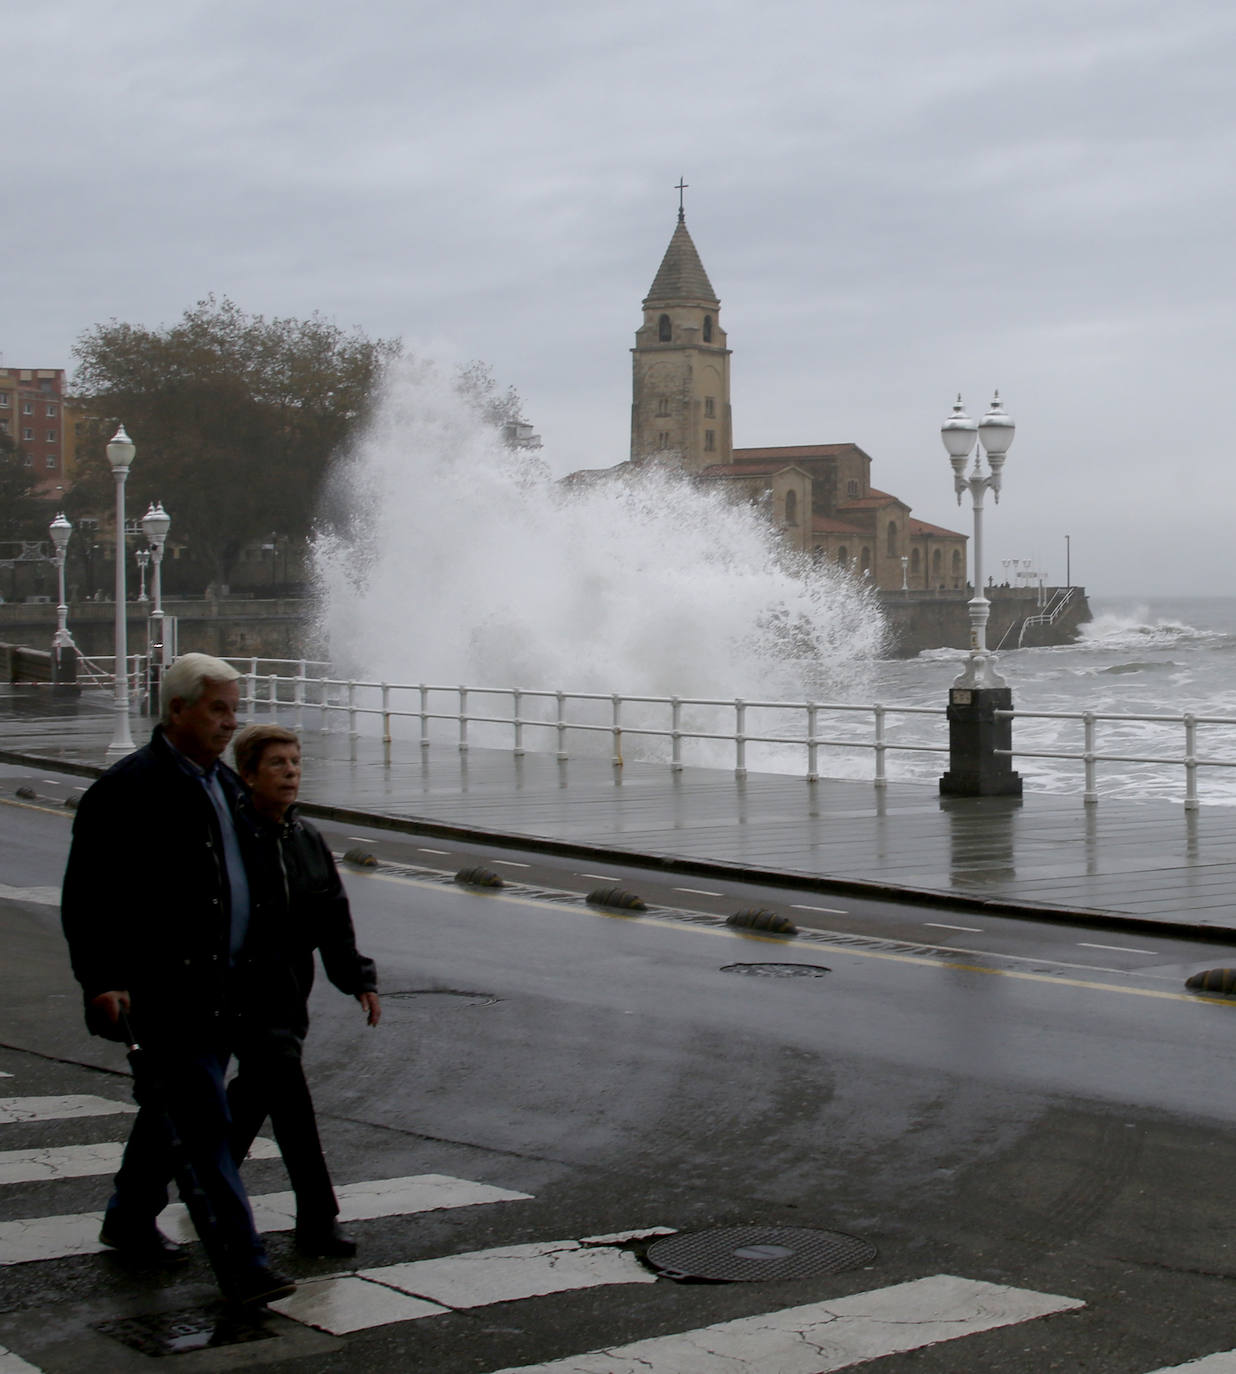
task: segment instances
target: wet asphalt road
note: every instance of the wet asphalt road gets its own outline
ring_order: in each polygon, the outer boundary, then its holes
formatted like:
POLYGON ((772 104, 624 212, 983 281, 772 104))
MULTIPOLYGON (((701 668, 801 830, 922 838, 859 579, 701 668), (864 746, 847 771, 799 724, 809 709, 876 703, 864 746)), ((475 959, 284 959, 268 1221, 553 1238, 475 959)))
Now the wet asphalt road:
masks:
MULTIPOLYGON (((547 1239, 664 1227, 686 1230, 733 1225, 811 1226, 858 1235, 878 1247, 878 1260, 862 1270, 773 1284, 658 1284, 584 1290, 332 1337, 272 1316, 268 1341, 177 1357, 179 1369, 223 1369, 236 1360, 274 1370, 497 1370, 945 1272, 1082 1299, 1085 1309, 880 1360, 873 1371, 1086 1370, 1141 1374, 1236 1346, 1232 1205, 1236 1107, 1227 1088, 1236 1006, 1186 996, 1182 979, 1198 968, 1236 962, 1236 951, 893 906, 839 901, 826 911, 793 910, 805 933, 793 942, 750 938, 707 918, 766 899, 779 909, 828 905, 816 894, 651 890, 645 878, 505 852, 505 877, 540 892, 476 893, 418 870, 453 870, 461 856, 412 837, 330 828, 333 847, 368 846, 384 866, 347 875, 362 947, 379 961, 386 1001, 382 1027, 368 1031, 355 1004, 320 985, 307 1060, 334 1174, 340 1183, 439 1172, 529 1193, 527 1202, 352 1223, 368 1266, 547 1239), (655 905, 647 916, 604 915, 581 900, 602 878, 620 878, 655 905), (732 966, 773 963, 828 969, 816 977, 755 977, 732 966)), ((124 1094, 116 1052, 81 1033, 53 906, 36 889, 56 885, 69 838, 65 816, 35 806, 0 805, 0 921, 6 989, 0 1021, 2 1092, 124 1094)), ((78 1256, 0 1270, 0 1342, 46 1370, 146 1368, 150 1362, 92 1329, 109 1315, 209 1304, 212 1288, 199 1260, 172 1280, 126 1272, 104 1256, 78 1256)), ((0 1189, 0 1219, 92 1210, 105 1198, 106 1180, 82 1177, 0 1189)), ((0 1150, 124 1137, 124 1120, 5 1125, 0 1150)), ((278 1161, 248 1164, 251 1192, 284 1187, 278 1161)), ((299 1261, 278 1237, 271 1251, 298 1274, 329 1273, 330 1264, 299 1261)))

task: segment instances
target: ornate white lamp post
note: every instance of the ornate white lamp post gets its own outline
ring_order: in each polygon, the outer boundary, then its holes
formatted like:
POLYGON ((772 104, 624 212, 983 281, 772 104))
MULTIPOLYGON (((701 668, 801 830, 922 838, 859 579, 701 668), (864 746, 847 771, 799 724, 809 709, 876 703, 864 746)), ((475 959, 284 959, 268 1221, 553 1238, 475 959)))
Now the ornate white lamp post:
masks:
POLYGON ((150 546, 150 555, 153 561, 152 589, 154 607, 148 625, 149 687, 150 710, 152 715, 160 710, 159 694, 160 684, 165 655, 164 615, 161 602, 161 567, 166 539, 170 528, 170 518, 160 502, 152 502, 141 522, 143 530, 150 546))
POLYGON ((65 575, 67 548, 72 529, 64 514, 60 511, 49 527, 54 549, 54 561, 57 567, 58 585, 57 628, 52 640, 53 691, 76 691, 76 647, 67 627, 67 605, 65 575))
POLYGON ((135 558, 139 568, 139 593, 136 600, 143 603, 148 601, 145 582, 146 569, 150 561, 151 554, 149 549, 137 549, 135 553, 135 558))
POLYGON ((968 605, 971 650, 964 671, 956 678, 950 691, 948 714, 950 725, 950 770, 940 778, 940 792, 951 796, 1021 795, 1021 778, 1011 769, 1011 718, 998 713, 1012 711, 1012 692, 995 669, 995 656, 987 649, 986 632, 991 607, 984 590, 982 520, 984 494, 989 489, 998 503, 1004 464, 1014 436, 1014 423, 1005 413, 997 391, 987 414, 977 423, 965 413, 960 394, 951 414, 942 424, 941 433, 953 469, 955 493, 960 506, 964 491, 970 491, 973 508, 973 595, 968 605), (972 450, 974 454, 973 470, 967 476, 966 470, 972 450), (982 469, 985 452, 988 470, 982 469))
POLYGON ((1003 466, 1014 436, 1014 422, 1005 414, 997 391, 990 410, 978 425, 966 415, 959 395, 952 414, 941 426, 942 437, 954 472, 954 484, 959 506, 966 489, 971 493, 974 524, 973 555, 973 597, 969 604, 970 634, 970 656, 966 669, 953 685, 961 687, 1004 687, 1004 681, 994 670, 994 657, 987 649, 985 633, 991 606, 984 593, 983 568, 982 519, 984 492, 990 488, 998 504, 1003 466), (966 477, 965 470, 972 449, 975 453, 973 471, 966 477), (981 461, 985 450, 990 471, 983 473, 981 461), (976 436, 981 443, 975 449, 976 436))
POLYGON ((114 711, 113 737, 106 751, 107 758, 116 758, 132 752, 135 746, 130 732, 127 663, 127 622, 125 560, 125 510, 124 487, 135 452, 135 447, 121 423, 106 449, 116 486, 115 630, 114 711))

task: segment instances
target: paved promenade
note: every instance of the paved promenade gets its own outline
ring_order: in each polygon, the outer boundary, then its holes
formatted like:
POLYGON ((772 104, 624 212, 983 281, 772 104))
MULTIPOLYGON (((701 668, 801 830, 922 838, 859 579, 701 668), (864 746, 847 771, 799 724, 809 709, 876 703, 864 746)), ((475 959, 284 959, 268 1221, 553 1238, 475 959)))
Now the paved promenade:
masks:
MULTIPOLYGON (((604 760, 578 759, 559 764, 552 756, 474 749, 463 756, 449 743, 422 750, 414 741, 397 744, 393 764, 384 768, 379 741, 360 739, 353 754, 348 737, 305 730, 302 799, 323 814, 497 845, 514 840, 554 851, 643 857, 681 872, 723 872, 734 878, 788 875, 852 887, 929 894, 933 900, 987 903, 1016 912, 1101 913, 1117 922, 1160 922, 1236 939, 1236 808, 1212 806, 1187 814, 1181 803, 1110 801, 1086 808, 1080 798, 1028 793, 1023 799, 941 799, 931 786, 824 780, 813 784, 783 775, 753 774, 739 781, 726 771, 633 764, 617 769, 604 760)), ((53 702, 44 688, 0 688, 0 762, 89 773, 102 767, 112 727, 103 696, 93 694, 75 702, 53 702)), ((132 717, 133 739, 144 743, 150 722, 132 717)))

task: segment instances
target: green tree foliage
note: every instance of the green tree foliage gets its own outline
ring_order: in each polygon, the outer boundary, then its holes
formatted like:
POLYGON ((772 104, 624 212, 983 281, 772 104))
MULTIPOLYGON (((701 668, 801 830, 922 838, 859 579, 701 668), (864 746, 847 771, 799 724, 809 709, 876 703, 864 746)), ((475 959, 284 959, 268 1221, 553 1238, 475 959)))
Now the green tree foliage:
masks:
POLYGON ((231 301, 208 296, 174 324, 153 330, 113 320, 85 332, 75 345, 74 405, 93 418, 80 429, 78 481, 71 503, 75 511, 106 509, 113 488, 104 448, 117 421, 123 422, 137 449, 127 488, 129 512, 139 516, 151 499, 161 499, 173 517, 174 539, 187 542, 194 557, 214 567, 216 579, 225 583, 242 548, 275 530, 295 538, 306 536, 313 521, 322 480, 333 454, 345 448, 365 413, 385 363, 401 351, 398 341, 371 341, 360 330, 348 333, 316 314, 304 320, 249 316, 231 301))

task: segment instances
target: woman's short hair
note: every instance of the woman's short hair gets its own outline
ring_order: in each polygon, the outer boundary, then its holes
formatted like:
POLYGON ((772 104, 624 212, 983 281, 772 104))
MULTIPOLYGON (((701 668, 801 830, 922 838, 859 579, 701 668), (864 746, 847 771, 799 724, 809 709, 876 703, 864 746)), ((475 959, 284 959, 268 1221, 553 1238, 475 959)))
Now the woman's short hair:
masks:
POLYGON ((274 724, 254 724, 246 727, 237 734, 233 743, 236 769, 244 777, 254 774, 260 765, 263 753, 269 745, 276 743, 300 745, 300 739, 293 731, 274 724))
POLYGON ((166 728, 171 722, 171 704, 174 699, 180 699, 184 705, 191 707, 201 698, 207 682, 229 682, 237 680, 241 675, 234 667, 223 660, 203 653, 191 652, 178 657, 163 676, 160 684, 161 722, 166 728))

